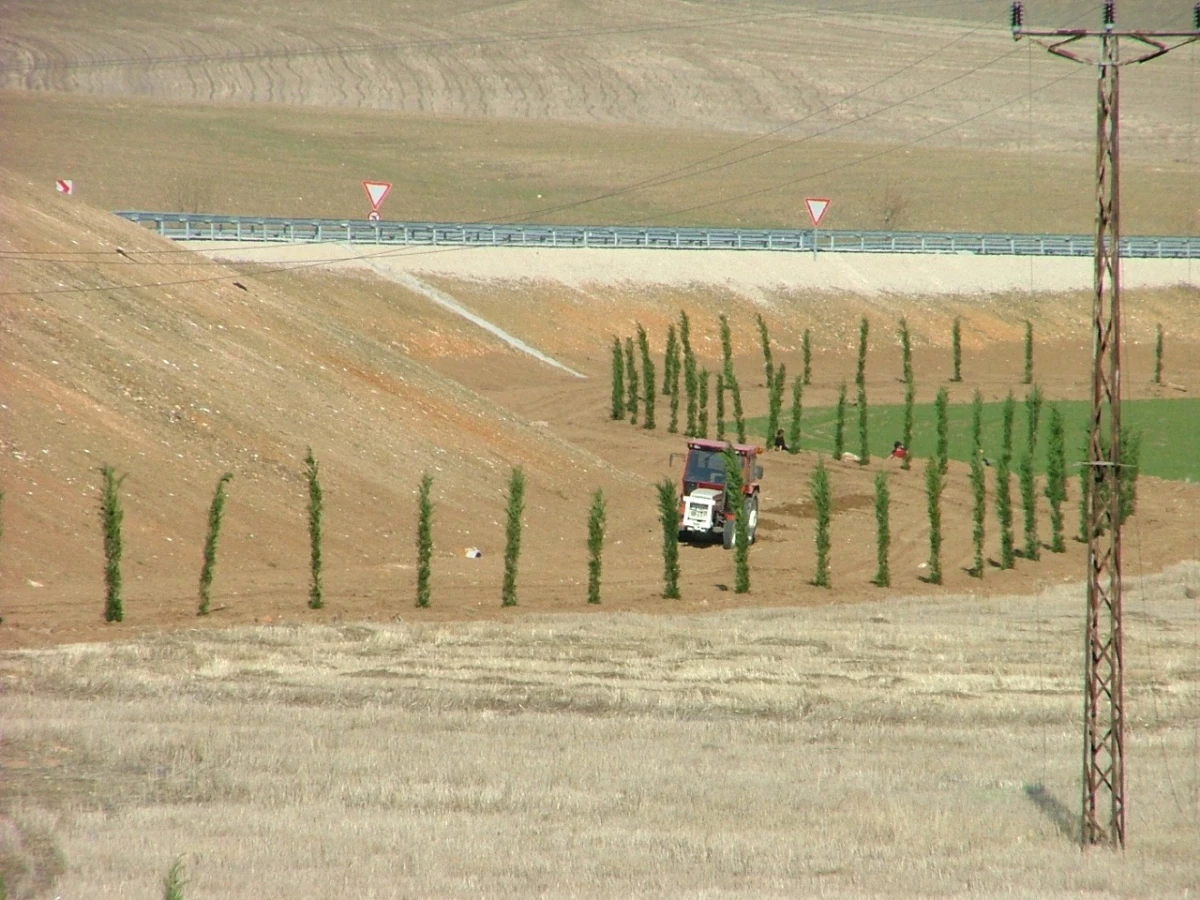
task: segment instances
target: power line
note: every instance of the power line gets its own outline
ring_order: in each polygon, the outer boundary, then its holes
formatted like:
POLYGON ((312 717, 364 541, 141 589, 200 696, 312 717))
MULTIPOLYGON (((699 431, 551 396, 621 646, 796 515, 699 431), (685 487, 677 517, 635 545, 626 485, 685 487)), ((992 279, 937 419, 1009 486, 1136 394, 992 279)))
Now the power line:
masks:
MULTIPOLYGON (((1017 50, 1011 50, 916 93, 849 120, 805 136, 706 168, 697 168, 707 163, 750 147, 849 101, 924 63, 934 56, 979 31, 984 26, 977 26, 958 36, 937 50, 830 104, 735 146, 684 165, 616 189, 575 201, 467 224, 486 224, 527 221, 536 217, 574 209, 648 188, 654 188, 721 170, 800 145, 876 117, 957 82, 1014 55, 1017 50)), ((83 254, 109 255, 109 251, 81 251, 71 256, 83 254)), ((173 250, 145 251, 154 254, 190 252, 173 250)), ((663 213, 667 218, 690 210, 663 213)), ((0 258, 19 258, 16 254, 11 255, 0 252, 0 258)), ((847 166, 842 166, 826 171, 836 171, 847 166)))

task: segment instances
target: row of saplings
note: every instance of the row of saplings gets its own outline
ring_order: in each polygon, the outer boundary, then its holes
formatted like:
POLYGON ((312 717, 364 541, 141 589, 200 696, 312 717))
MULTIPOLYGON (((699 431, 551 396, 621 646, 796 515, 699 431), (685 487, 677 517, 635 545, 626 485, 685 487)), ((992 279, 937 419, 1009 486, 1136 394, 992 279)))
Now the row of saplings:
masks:
MULTIPOLYGON (((1024 401, 1026 429, 1023 451, 1016 468, 1019 494, 1024 515, 1023 546, 1018 552, 1014 536, 1012 486, 1015 402, 1010 390, 1002 409, 1002 448, 996 463, 995 507, 1000 536, 999 568, 1013 568, 1018 553, 1034 561, 1041 557, 1037 523, 1038 493, 1034 464, 1044 399, 1033 379, 1033 325, 1024 321, 1024 383, 1031 386, 1024 401)), ((687 437, 708 438, 708 370, 699 366, 691 346, 691 322, 685 310, 677 322, 668 326, 661 393, 669 398, 669 432, 678 432, 681 378, 685 401, 687 437)), ((634 353, 634 338, 613 337, 611 419, 637 422, 640 404, 644 429, 656 428, 655 407, 659 391, 646 328, 636 324, 636 344, 640 352, 641 374, 634 353)), ((937 449, 926 465, 925 480, 929 534, 928 582, 941 585, 941 497, 948 466, 948 391, 942 387, 935 401, 937 449)), ((1043 493, 1051 507, 1051 552, 1065 552, 1062 504, 1068 499, 1064 423, 1058 407, 1049 406, 1048 464, 1043 493)), ((860 322, 856 377, 858 425, 858 454, 846 454, 847 385, 840 384, 833 433, 833 457, 869 464, 865 367, 870 326, 866 316, 860 322)), ((992 465, 982 451, 982 395, 976 390, 972 405, 970 475, 973 498, 973 563, 970 574, 983 578, 986 505, 985 467, 992 465)), ((748 440, 739 383, 733 368, 731 329, 726 315, 718 317, 723 359, 716 380, 716 439, 726 440, 725 393, 731 394, 737 442, 748 440)), ((829 587, 829 526, 834 511, 828 473, 821 458, 809 481, 816 514, 814 586, 829 587)), ((750 591, 749 544, 740 466, 726 447, 727 498, 735 513, 736 592, 750 591)), ((774 364, 768 326, 761 314, 757 316, 768 396, 767 439, 782 433, 781 414, 787 367, 774 364)), ((664 597, 678 597, 677 518, 673 484, 659 484, 664 544, 664 597)), ((1140 434, 1122 429, 1117 487, 1119 515, 1122 521, 1135 510, 1140 434)), ((887 472, 880 471, 874 480, 878 567, 872 583, 889 587, 890 497, 887 472)), ((1089 494, 1100 511, 1096 528, 1107 529, 1110 510, 1108 481, 1080 466, 1079 541, 1087 541, 1089 494)), ((801 343, 803 370, 792 380, 792 410, 784 445, 790 453, 799 453, 804 388, 811 384, 811 331, 805 328, 801 343)), ((916 391, 910 331, 903 317, 899 323, 905 397, 901 443, 911 448, 916 391)), ((951 335, 951 382, 962 382, 961 318, 954 318, 951 335)), ((1163 330, 1158 325, 1153 383, 1162 384, 1163 330)), ((910 455, 903 455, 902 468, 910 468, 910 455)))
MULTIPOLYGON (((681 312, 678 333, 673 323, 668 331, 663 390, 670 398, 670 431, 678 431, 680 374, 686 390, 687 435, 705 437, 708 431, 707 370, 698 369, 691 349, 689 316, 681 312)), ((636 421, 640 397, 646 428, 653 428, 657 384, 645 328, 636 327, 642 365, 640 393, 632 339, 613 339, 612 418, 636 421)), ((122 595, 123 513, 119 489, 124 478, 105 464, 100 508, 105 548, 105 620, 121 622, 125 616, 122 595)), ((942 388, 935 403, 937 448, 925 471, 930 548, 927 581, 941 584, 941 494, 948 461, 947 391, 942 388)), ((1042 410, 1042 392, 1033 384, 1025 400, 1025 447, 1016 469, 1024 518, 1024 558, 1038 559, 1037 488, 1033 462, 1042 410)), ((995 506, 1000 534, 1000 568, 1011 568, 1016 560, 1011 483, 1015 402, 1010 391, 1003 408, 1003 444, 996 466, 995 506)), ((1053 552, 1064 552, 1062 503, 1066 501, 1066 466, 1062 417, 1052 404, 1049 413, 1049 452, 1044 494, 1050 503, 1053 552)), ((519 466, 512 471, 508 494, 502 606, 515 606, 526 480, 519 466)), ((986 502, 984 466, 991 463, 982 454, 982 397, 974 392, 970 478, 973 495, 974 576, 982 577, 986 502)), ((309 607, 323 608, 322 495, 318 464, 309 448, 305 459, 309 496, 310 574, 309 607)), ((816 512, 814 585, 829 587, 830 522, 834 511, 828 471, 821 460, 811 476, 811 492, 816 512)), ((673 483, 665 479, 656 486, 663 534, 664 597, 678 597, 679 500, 673 483)), ((219 478, 210 506, 199 584, 199 615, 208 615, 227 491, 233 472, 219 478)), ((432 476, 425 474, 418 495, 416 606, 428 607, 431 601, 432 531, 432 476)), ((749 545, 740 467, 727 447, 728 490, 735 517, 735 591, 750 591, 749 545)), ((731 392, 738 442, 747 441, 740 389, 732 365, 732 344, 728 319, 720 317, 723 366, 717 378, 716 438, 725 439, 724 392, 731 392)), ((603 492, 594 492, 588 518, 588 603, 599 603, 606 508, 603 492)), ((878 568, 873 583, 889 586, 889 492, 887 472, 879 472, 875 481, 878 568)), ((1135 509, 1139 435, 1122 433, 1119 514, 1123 520, 1135 509)), ((768 327, 760 315, 758 320, 770 397, 767 435, 774 435, 779 423, 786 366, 773 366, 768 327)), ((788 450, 799 452, 803 388, 811 382, 811 336, 807 328, 802 338, 803 374, 794 379, 788 450)), ((869 322, 861 320, 857 373, 859 464, 868 463, 865 367, 869 322)), ((899 331, 906 388, 902 443, 911 447, 915 390, 909 332, 902 318, 899 331)), ((1087 498, 1092 490, 1101 509, 1107 510, 1106 481, 1090 479, 1086 467, 1080 467, 1080 541, 1087 538, 1087 498)), ((844 457, 846 390, 844 382, 839 392, 834 434, 834 458, 844 457)), ((960 321, 953 321, 953 381, 961 381, 960 321)), ((1026 321, 1024 382, 1032 384, 1032 326, 1026 321)), ((1155 381, 1161 384, 1162 330, 1156 343, 1155 381)))

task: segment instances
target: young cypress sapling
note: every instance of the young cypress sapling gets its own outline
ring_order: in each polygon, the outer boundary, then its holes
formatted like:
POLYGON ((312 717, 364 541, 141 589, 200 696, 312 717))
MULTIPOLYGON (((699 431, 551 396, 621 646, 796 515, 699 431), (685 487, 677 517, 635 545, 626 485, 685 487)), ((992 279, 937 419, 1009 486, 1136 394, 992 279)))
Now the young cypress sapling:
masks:
POLYGON ((323 564, 322 535, 323 494, 319 478, 319 466, 309 446, 305 456, 306 474, 309 491, 308 518, 310 542, 310 589, 308 606, 312 609, 322 609, 323 603, 322 568, 323 564))
POLYGON ((1012 569, 1015 563, 1014 540, 1012 528, 1012 510, 1010 468, 1010 457, 1002 455, 997 462, 995 502, 1000 533, 1000 569, 1012 569))
POLYGON ((970 475, 973 503, 972 511, 973 523, 972 537, 974 554, 973 564, 970 574, 981 579, 984 573, 983 545, 985 533, 986 499, 986 487, 982 446, 982 424, 983 402, 980 391, 975 390, 972 407, 970 475))
POLYGON ((103 530, 106 566, 105 571, 106 600, 105 607, 105 622, 123 622, 122 574, 121 563, 123 555, 123 510, 119 490, 126 476, 117 477, 115 469, 106 463, 101 469, 103 488, 101 500, 101 519, 103 530))
POLYGON ((219 537, 226 498, 225 488, 233 476, 233 472, 226 472, 219 478, 210 506, 207 531, 203 554, 203 560, 199 583, 200 601, 197 614, 201 616, 207 615, 210 610, 211 586, 215 570, 219 537))
POLYGON ((708 438, 708 393, 709 373, 706 368, 702 368, 698 376, 697 395, 697 415, 695 436, 702 438, 708 438))
MULTIPOLYGON (((518 601, 516 588, 522 531, 522 517, 524 509, 525 481, 522 467, 513 467, 510 479, 506 515, 506 538, 503 583, 502 584, 502 607, 517 606, 518 601)), ((649 383, 654 387, 652 378, 649 383)))
MULTIPOLYGON (((734 533, 732 543, 735 559, 735 593, 746 593, 750 591, 748 516, 748 502, 743 490, 744 483, 741 458, 731 446, 727 444, 723 452, 726 471, 725 495, 728 506, 732 508, 735 515, 734 522, 734 533)), ((728 521, 725 527, 729 527, 728 521)))
POLYGON ((859 457, 858 464, 864 466, 868 465, 870 461, 868 434, 868 408, 865 384, 858 384, 857 390, 858 433, 859 441, 859 457))
POLYGON ((816 514, 815 544, 816 554, 816 572, 812 583, 816 586, 830 588, 830 551, 831 547, 830 526, 832 514, 832 497, 828 472, 821 457, 810 479, 810 490, 813 498, 816 514))
POLYGON ((655 408, 657 391, 654 362, 651 356, 647 332, 642 325, 637 324, 637 334, 642 363, 643 404, 644 408, 643 419, 643 427, 647 430, 655 430, 655 408))
POLYGON ((597 489, 593 497, 589 513, 587 546, 588 552, 588 603, 598 605, 601 601, 602 556, 606 524, 606 505, 601 488, 597 489))
POLYGON ((915 381, 912 362, 912 353, 911 338, 905 317, 900 319, 899 335, 902 353, 902 371, 905 388, 905 398, 901 440, 908 453, 901 461, 902 469, 909 470, 910 464, 914 418, 915 392, 915 381))
POLYGON ((1066 499, 1065 427, 1061 413, 1057 405, 1051 405, 1049 413, 1049 426, 1047 472, 1044 493, 1050 505, 1051 537, 1050 550, 1055 553, 1064 553, 1065 549, 1062 504, 1066 499))
POLYGON ((635 360, 633 338, 626 337, 624 346, 625 354, 625 368, 627 388, 626 410, 630 416, 629 420, 632 425, 637 423, 640 393, 638 381, 638 374, 635 360))
POLYGON ((961 317, 954 317, 952 328, 952 371, 951 382, 957 383, 962 381, 961 370, 961 317))
POLYGON ((764 362, 765 384, 769 390, 774 383, 775 373, 769 333, 767 324, 761 313, 756 316, 764 362))
POLYGON ((869 326, 869 321, 867 317, 863 316, 860 321, 860 329, 855 384, 861 387, 865 385, 865 369, 868 346, 869 326))
POLYGON ((718 372, 716 378, 716 438, 719 440, 724 440, 726 436, 725 403, 725 377, 723 373, 718 372))
POLYGON ((1010 389, 1002 408, 1002 445, 1001 458, 1011 463, 1013 451, 1013 436, 1015 413, 1015 402, 1010 389))
POLYGON ((800 450, 801 425, 803 396, 803 376, 797 376, 793 379, 792 390, 792 403, 791 416, 788 439, 788 449, 791 454, 798 454, 800 450))
POLYGON ((1162 385, 1163 363, 1163 329, 1161 323, 1156 326, 1155 361, 1153 383, 1162 385))
POLYGON ((431 605, 431 563, 433 550, 432 529, 433 507, 431 496, 433 478, 431 474, 424 473, 420 485, 418 499, 418 517, 416 543, 417 547, 417 584, 416 607, 427 608, 431 605))
POLYGON ((839 387, 834 430, 834 442, 833 455, 834 459, 840 461, 844 452, 845 422, 847 385, 844 380, 839 387))
POLYGON ((697 436, 698 423, 697 370, 696 359, 690 341, 690 321, 686 311, 681 310, 680 314, 679 333, 683 357, 684 383, 686 398, 686 436, 697 436))
POLYGON ((811 384, 811 329, 805 328, 803 333, 802 340, 803 379, 803 383, 806 387, 811 384))
POLYGON ((624 418, 625 408, 624 358, 620 338, 614 335, 612 348, 611 381, 611 419, 620 420, 624 418))
POLYGON ((1037 531, 1036 486, 1032 454, 1025 452, 1018 463, 1018 481, 1022 504, 1024 522, 1022 555, 1027 559, 1036 560, 1040 559, 1040 544, 1037 531))
POLYGON ((935 402, 936 432, 936 455, 940 475, 945 475, 948 468, 948 393, 946 387, 941 387, 938 392, 935 402))
POLYGON ((679 539, 679 503, 674 484, 671 480, 664 478, 657 486, 660 521, 662 532, 663 577, 664 585, 662 596, 665 599, 680 599, 680 594, 678 582, 680 574, 678 545, 679 539))
MULTIPOLYGON (((672 372, 669 381, 669 420, 668 431, 673 434, 678 432, 681 366, 678 347, 676 343, 671 366, 672 372)), ((674 329, 672 325, 672 334, 674 329)))
POLYGON ((890 527, 889 518, 890 496, 887 471, 878 471, 875 480, 875 512, 877 528, 877 572, 872 583, 883 588, 890 586, 889 554, 890 540, 890 527))
POLYGON ((668 326, 667 339, 664 354, 663 380, 661 393, 665 396, 670 396, 672 392, 672 385, 676 383, 680 364, 678 342, 675 324, 671 322, 668 326))
POLYGON ((929 573, 927 577, 930 583, 940 585, 942 580, 940 552, 942 543, 940 498, 942 487, 942 473, 938 459, 931 459, 927 461, 925 476, 927 499, 927 510, 930 528, 929 534, 930 552, 928 563, 929 573))
POLYGON ((767 446, 771 446, 779 429, 782 409, 783 390, 786 382, 786 365, 781 363, 778 368, 773 371, 773 380, 769 387, 769 408, 766 441, 767 446))
POLYGON ((733 405, 735 421, 735 428, 739 443, 746 443, 747 439, 746 426, 741 399, 739 382, 736 377, 731 374, 728 384, 730 389, 733 405))
POLYGON ((1032 384, 1033 378, 1033 326, 1030 320, 1025 320, 1024 351, 1024 371, 1023 382, 1026 384, 1032 384))

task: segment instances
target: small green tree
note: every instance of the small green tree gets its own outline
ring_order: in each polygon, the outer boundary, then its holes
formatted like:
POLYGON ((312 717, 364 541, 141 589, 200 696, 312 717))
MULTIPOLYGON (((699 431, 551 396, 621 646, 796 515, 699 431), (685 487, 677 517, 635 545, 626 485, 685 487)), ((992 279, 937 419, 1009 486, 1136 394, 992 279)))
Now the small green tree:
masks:
POLYGON ((942 489, 942 472, 937 459, 929 459, 926 466, 925 477, 927 500, 927 510, 930 528, 929 535, 930 553, 928 563, 929 572, 928 581, 933 584, 942 584, 942 578, 940 552, 942 543, 940 498, 942 489))
POLYGON ((814 503, 816 515, 815 545, 816 553, 816 572, 812 583, 816 586, 830 588, 830 552, 831 546, 830 527, 833 509, 831 488, 828 472, 821 457, 811 477, 810 490, 814 503))
POLYGON ((1155 360, 1153 383, 1162 385, 1163 363, 1163 328, 1160 322, 1156 327, 1155 360))
POLYGON ((802 337, 803 382, 806 387, 811 384, 811 330, 805 327, 802 337))
POLYGON ((948 468, 948 393, 945 387, 941 387, 938 392, 935 403, 936 433, 937 437, 936 454, 940 475, 945 475, 948 468))
POLYGON ((1013 452, 1013 434, 1015 414, 1015 403, 1011 389, 1004 402, 1002 409, 1002 445, 1001 458, 1011 463, 1013 452))
POLYGON ((433 549, 432 530, 433 508, 431 493, 433 478, 431 474, 424 473, 421 481, 418 495, 417 550, 417 585, 416 606, 420 608, 429 608, 431 603, 431 564, 433 549))
POLYGON ((782 407, 783 391, 786 380, 786 365, 781 363, 778 368, 773 370, 773 380, 770 385, 769 396, 769 406, 767 436, 767 445, 770 446, 780 426, 782 407))
POLYGON ((620 338, 614 335, 612 348, 611 379, 611 419, 616 420, 623 420, 625 412, 625 393, 624 358, 620 338))
POLYGON ((664 599, 680 599, 679 580, 680 573, 678 544, 679 538, 679 503, 674 484, 671 480, 664 478, 657 486, 659 511, 663 542, 662 546, 664 587, 662 595, 664 599))
POLYGON ((900 319, 899 337, 902 353, 902 370, 905 387, 905 395, 902 434, 901 440, 904 446, 909 452, 901 461, 902 468, 906 470, 910 468, 910 462, 914 421, 915 389, 915 380, 912 361, 911 337, 905 317, 900 319))
POLYGON ((662 390, 663 396, 671 396, 673 392, 673 386, 677 388, 680 365, 680 358, 677 334, 675 324, 671 322, 668 326, 667 339, 664 354, 664 360, 662 390))
POLYGON ((1025 320, 1024 349, 1024 370, 1023 383, 1028 384, 1032 384, 1033 378, 1033 327, 1030 320, 1025 320))
POLYGON ((723 373, 718 372, 716 378, 716 436, 717 440, 724 440, 726 435, 725 402, 725 377, 723 373))
POLYGON ((686 435, 696 437, 698 430, 698 398, 697 367, 695 355, 690 342, 690 322, 686 311, 680 311, 679 336, 683 357, 684 386, 686 398, 686 435))
POLYGON ((1026 559, 1036 560, 1040 559, 1040 545, 1038 537, 1036 498, 1036 480, 1031 453, 1025 452, 1018 463, 1018 484, 1021 497, 1024 521, 1024 542, 1022 554, 1026 559))
POLYGON ((860 321, 860 326, 858 350, 855 384, 860 387, 865 386, 865 370, 868 346, 869 328, 869 321, 867 317, 863 316, 860 321))
POLYGON ((899 329, 898 333, 902 354, 902 377, 905 384, 913 383, 914 377, 912 359, 912 348, 910 332, 905 318, 902 317, 899 322, 899 329))
POLYGON ((1079 529, 1076 538, 1079 542, 1087 543, 1088 537, 1089 523, 1088 519, 1089 509, 1089 498, 1094 482, 1094 471, 1090 465, 1090 436, 1085 435, 1082 449, 1081 462, 1079 469, 1080 498, 1079 503, 1079 529))
POLYGON ((741 397, 739 383, 736 377, 731 373, 727 380, 727 384, 730 390, 733 406, 736 432, 739 443, 746 443, 747 439, 746 426, 741 397))
POLYGON ((961 370, 961 317, 954 317, 952 328, 952 371, 951 382, 957 383, 962 381, 961 370))
POLYGON ((697 397, 697 418, 695 436, 702 438, 708 438, 708 393, 709 373, 706 368, 702 368, 698 376, 697 397))
POLYGON ((722 351, 722 371, 728 384, 733 373, 733 355, 731 333, 731 328, 726 314, 719 314, 719 328, 722 351))
POLYGON ((675 332, 673 324, 669 330, 669 344, 667 357, 671 368, 670 376, 667 381, 669 400, 669 420, 668 431, 673 434, 678 432, 680 392, 680 379, 682 367, 678 342, 675 338, 675 332))
POLYGON ((657 391, 654 362, 651 356, 647 332, 640 323, 636 325, 638 342, 642 361, 643 407, 643 427, 647 430, 654 430, 656 426, 655 421, 655 410, 657 391))
POLYGON ((790 454, 798 454, 800 450, 801 424, 803 405, 803 376, 797 376, 793 379, 792 388, 792 405, 788 441, 788 446, 790 454))
POLYGON ((625 368, 627 388, 626 409, 631 424, 637 424, 639 400, 640 396, 638 373, 635 361, 633 339, 626 337, 624 346, 625 354, 625 368))
POLYGON ((1049 413, 1049 437, 1046 482, 1044 490, 1045 495, 1050 504, 1051 538, 1050 550, 1055 553, 1064 553, 1065 549, 1062 504, 1067 499, 1066 485, 1065 429, 1061 413, 1057 405, 1051 405, 1049 413))
POLYGON ((996 483, 996 497, 995 501, 1000 532, 1000 569, 1011 569, 1015 565, 1014 538, 1012 528, 1012 502, 1011 495, 1010 458, 1002 455, 997 462, 996 483))
POLYGON ((775 373, 769 333, 767 324, 761 313, 756 316, 764 362, 765 384, 769 390, 774 383, 775 373))
POLYGON ((319 466, 309 446, 305 456, 306 474, 309 491, 308 517, 310 541, 310 580, 309 607, 314 610, 323 608, 322 563, 322 529, 323 495, 319 477, 319 466))
POLYGON ((1119 488, 1120 492, 1120 515, 1122 523, 1136 511, 1137 497, 1137 485, 1140 462, 1141 432, 1129 429, 1124 424, 1121 428, 1120 445, 1119 488))
POLYGON ((929 584, 942 584, 942 469, 935 458, 925 463, 925 503, 929 513, 929 584))
MULTIPOLYGON (((522 467, 513 467, 510 479, 506 515, 506 538, 503 583, 502 584, 502 607, 514 606, 518 605, 517 588, 517 580, 522 531, 522 518, 524 510, 525 482, 522 467)), ((651 378, 648 383, 653 387, 654 382, 651 378)))
POLYGON ((875 512, 877 528, 877 572, 872 583, 883 588, 890 586, 889 554, 890 540, 890 527, 889 518, 890 496, 887 471, 878 471, 875 480, 875 512))
POLYGON ((910 467, 910 461, 912 453, 912 440, 914 421, 915 389, 915 383, 911 380, 906 383, 902 431, 902 442, 907 451, 908 451, 901 461, 901 468, 907 471, 910 467))
POLYGON ((986 487, 982 446, 982 423, 983 401, 980 391, 976 390, 973 397, 971 430, 972 446, 970 465, 970 479, 973 501, 973 529, 972 533, 974 556, 971 574, 982 579, 984 572, 983 546, 985 535, 986 497, 986 487))
POLYGON ((185 900, 185 894, 184 889, 187 883, 184 859, 181 855, 174 861, 168 870, 163 882, 162 896, 163 900, 185 900))
POLYGON ((599 604, 601 600, 602 555, 606 526, 606 505, 601 488, 597 489, 593 497, 589 513, 587 546, 589 559, 588 564, 588 604, 599 604))
POLYGON ((845 422, 847 386, 843 380, 839 387, 835 422, 833 455, 835 460, 841 460, 844 452, 845 422))
POLYGON ((870 461, 868 434, 868 405, 865 384, 858 384, 857 390, 858 431, 859 443, 859 457, 858 464, 864 466, 868 465, 870 461))
POLYGON ((233 477, 233 472, 227 472, 222 475, 217 484, 210 506, 207 531, 203 554, 203 560, 199 583, 200 601, 197 615, 204 616, 210 612, 211 586, 215 570, 220 529, 222 524, 224 507, 226 500, 226 487, 233 477))
POLYGON ((106 598, 105 609, 105 621, 110 622, 123 622, 122 573, 121 565, 123 554, 123 510, 119 490, 126 476, 117 477, 115 469, 106 463, 101 469, 103 484, 100 513, 103 531, 106 566, 105 571, 106 598))
POLYGON ((750 591, 749 555, 749 533, 747 502, 743 489, 744 483, 741 458, 731 446, 727 444, 723 452, 726 475, 725 493, 727 508, 732 508, 735 515, 733 548, 735 552, 735 593, 746 593, 750 591))
POLYGON ((1035 455, 1039 434, 1041 409, 1043 404, 1043 396, 1039 387, 1036 383, 1027 394, 1024 402, 1026 421, 1026 451, 1031 457, 1035 455))

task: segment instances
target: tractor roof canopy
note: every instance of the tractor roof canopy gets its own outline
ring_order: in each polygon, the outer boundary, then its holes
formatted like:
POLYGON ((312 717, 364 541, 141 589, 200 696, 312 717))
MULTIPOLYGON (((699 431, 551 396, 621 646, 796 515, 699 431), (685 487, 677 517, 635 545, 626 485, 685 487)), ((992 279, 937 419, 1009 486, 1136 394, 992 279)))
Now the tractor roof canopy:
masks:
POLYGON ((761 449, 758 445, 741 444, 722 441, 703 439, 688 439, 688 449, 698 449, 721 452, 728 446, 732 446, 739 455, 748 455, 758 453, 761 449))

